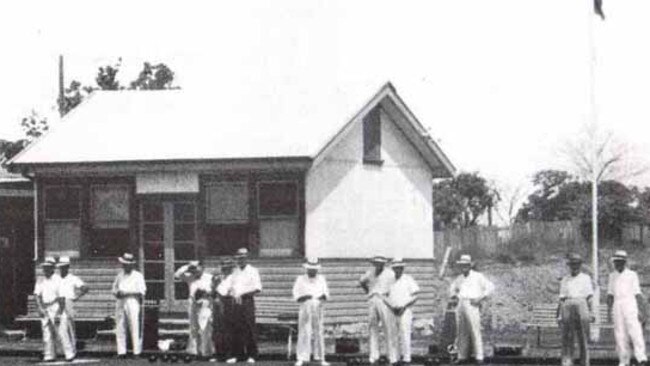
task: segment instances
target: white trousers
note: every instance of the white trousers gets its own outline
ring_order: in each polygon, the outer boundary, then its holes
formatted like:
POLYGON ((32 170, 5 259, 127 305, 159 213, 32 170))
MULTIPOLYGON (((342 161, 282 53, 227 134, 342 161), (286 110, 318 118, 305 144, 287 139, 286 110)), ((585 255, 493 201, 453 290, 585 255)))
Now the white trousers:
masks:
POLYGON ((194 303, 190 302, 188 311, 189 317, 190 331, 186 352, 193 355, 210 356, 214 354, 214 344, 212 339, 213 327, 213 318, 212 301, 207 299, 202 299, 194 303))
POLYGON ((470 347, 474 355, 475 359, 480 361, 484 358, 480 319, 480 312, 478 307, 471 305, 469 300, 462 298, 459 302, 456 314, 457 332, 458 360, 465 360, 469 358, 470 354, 470 347))
POLYGON ((636 300, 637 299, 633 298, 628 300, 615 300, 613 307, 613 315, 614 331, 616 342, 616 347, 619 358, 620 365, 629 365, 631 356, 630 347, 630 342, 632 343, 635 359, 639 362, 646 361, 645 345, 642 327, 638 319, 638 310, 636 300))
POLYGON ((57 325, 55 322, 55 318, 59 308, 58 302, 45 307, 45 311, 46 315, 41 319, 43 342, 44 349, 43 352, 43 361, 55 360, 56 356, 56 340, 58 337, 66 359, 72 359, 75 355, 68 336, 67 325, 64 321, 65 315, 62 315, 57 325))
POLYGON ((323 311, 321 303, 318 299, 309 299, 300 304, 298 323, 298 339, 296 347, 297 361, 309 362, 312 351, 312 337, 313 339, 313 354, 315 360, 324 360, 325 350, 323 328, 323 311))
POLYGON ((400 317, 395 314, 396 323, 398 334, 398 340, 397 344, 398 348, 398 357, 401 357, 401 360, 405 362, 411 362, 411 338, 412 326, 413 314, 411 309, 407 307, 400 317))
POLYGON ((62 330, 68 338, 73 353, 75 356, 77 351, 76 346, 76 334, 74 320, 75 313, 74 310, 74 304, 72 299, 65 299, 65 310, 61 318, 61 324, 62 330))
POLYGON ((388 306, 377 296, 373 296, 368 302, 369 308, 369 359, 371 363, 377 361, 380 355, 379 346, 379 333, 380 323, 383 328, 388 357, 390 363, 398 362, 397 351, 395 344, 395 332, 396 334, 394 315, 388 306))
POLYGON ((140 303, 135 297, 128 297, 123 299, 118 299, 116 303, 116 316, 115 314, 116 327, 115 332, 116 336, 117 350, 118 355, 125 355, 127 351, 127 331, 130 331, 134 355, 139 355, 142 350, 142 341, 140 333, 140 303))

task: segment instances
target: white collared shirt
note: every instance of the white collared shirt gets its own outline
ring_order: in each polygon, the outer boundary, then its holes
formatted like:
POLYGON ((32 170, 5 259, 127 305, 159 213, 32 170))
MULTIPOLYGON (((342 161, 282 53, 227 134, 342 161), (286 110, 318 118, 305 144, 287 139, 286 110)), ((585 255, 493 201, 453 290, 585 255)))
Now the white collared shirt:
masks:
POLYGON ((232 273, 231 273, 221 280, 216 289, 217 293, 222 296, 230 296, 229 292, 232 286, 232 273))
POLYGON ((589 296, 593 296, 594 292, 592 281, 590 276, 582 272, 575 276, 568 275, 564 277, 561 281, 560 288, 560 299, 569 298, 586 298, 589 296))
POLYGON ((402 307, 409 303, 413 298, 420 290, 420 289, 413 277, 407 274, 402 274, 400 278, 396 280, 394 284, 390 288, 388 297, 389 301, 393 306, 398 307, 402 307))
POLYGON ((395 275, 392 269, 385 267, 379 275, 375 275, 375 268, 368 271, 361 277, 360 282, 367 284, 368 288, 368 296, 375 294, 386 295, 395 281, 395 275))
POLYGON ((262 291, 262 286, 260 276, 257 269, 249 264, 248 264, 242 269, 238 266, 232 271, 230 282, 231 294, 236 297, 255 291, 262 291))
POLYGON ((85 284, 80 278, 75 275, 68 273, 65 277, 61 277, 60 290, 60 296, 66 299, 74 299, 78 296, 76 294, 78 290, 82 288, 85 284))
POLYGON ((613 295, 615 300, 615 301, 626 300, 634 300, 637 294, 642 294, 637 273, 627 268, 626 268, 621 272, 615 271, 609 274, 608 289, 608 295, 613 295))
POLYGON ((460 274, 452 283, 450 289, 450 296, 457 295, 460 300, 470 300, 477 299, 488 296, 494 291, 494 284, 486 278, 483 274, 472 270, 470 270, 467 276, 460 274))
POLYGON ((42 302, 46 305, 50 304, 57 300, 60 296, 60 289, 61 279, 58 274, 53 274, 50 278, 44 277, 40 278, 36 284, 34 290, 33 294, 37 296, 41 295, 42 302))
POLYGON ((117 276, 113 284, 112 291, 114 295, 119 291, 126 293, 138 293, 145 296, 146 290, 146 286, 144 278, 142 274, 136 270, 132 270, 130 274, 127 275, 123 270, 117 276))
POLYGON ((325 277, 321 275, 317 275, 312 278, 305 274, 297 277, 292 290, 293 298, 294 300, 298 300, 299 298, 307 295, 311 295, 313 299, 317 299, 324 295, 327 298, 329 298, 329 292, 325 277))

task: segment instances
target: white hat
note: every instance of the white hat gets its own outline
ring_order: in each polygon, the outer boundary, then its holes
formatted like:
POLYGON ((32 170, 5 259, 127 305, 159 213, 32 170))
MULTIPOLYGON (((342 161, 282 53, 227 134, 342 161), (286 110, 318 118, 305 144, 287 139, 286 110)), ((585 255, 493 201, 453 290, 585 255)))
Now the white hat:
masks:
POLYGON ((58 267, 69 266, 70 264, 70 257, 66 256, 62 256, 61 258, 60 256, 58 263, 55 265, 58 267))
POLYGON ((236 253, 235 257, 244 257, 248 256, 249 252, 247 248, 239 248, 236 253))
POLYGON ((375 263, 387 263, 388 261, 388 259, 386 257, 378 255, 379 256, 374 256, 374 257, 370 259, 370 262, 375 263))
POLYGON ((464 255, 461 255, 458 261, 456 261, 456 264, 472 264, 472 260, 470 255, 466 254, 462 254, 464 255))
POLYGON ((41 264, 42 267, 48 266, 55 266, 56 264, 56 259, 55 261, 54 257, 45 257, 44 261, 41 264))
POLYGON ((321 267, 320 262, 319 264, 318 258, 312 257, 308 258, 307 258, 306 262, 302 266, 306 269, 320 269, 321 267))
POLYGON ((402 267, 402 269, 405 265, 405 264, 404 260, 400 257, 395 257, 391 262, 391 267, 402 267))
POLYGON ((130 253, 124 253, 123 256, 118 258, 119 261, 124 264, 134 264, 136 263, 134 255, 130 253))
POLYGON ((612 260, 617 260, 626 261, 628 256, 626 251, 624 250, 616 250, 612 258, 612 260))

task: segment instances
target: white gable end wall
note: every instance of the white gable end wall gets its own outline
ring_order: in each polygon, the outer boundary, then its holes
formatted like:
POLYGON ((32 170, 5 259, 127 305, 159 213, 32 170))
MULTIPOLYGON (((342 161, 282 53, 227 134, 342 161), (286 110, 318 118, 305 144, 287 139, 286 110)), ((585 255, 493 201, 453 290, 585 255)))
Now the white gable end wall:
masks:
POLYGON ((379 254, 391 257, 418 258, 433 258, 432 185, 432 173, 420 155, 383 110, 381 116, 381 153, 384 164, 380 166, 363 164, 363 140, 362 123, 355 123, 352 128, 308 174, 306 185, 306 220, 305 235, 306 255, 324 258, 342 258, 367 257, 379 254))

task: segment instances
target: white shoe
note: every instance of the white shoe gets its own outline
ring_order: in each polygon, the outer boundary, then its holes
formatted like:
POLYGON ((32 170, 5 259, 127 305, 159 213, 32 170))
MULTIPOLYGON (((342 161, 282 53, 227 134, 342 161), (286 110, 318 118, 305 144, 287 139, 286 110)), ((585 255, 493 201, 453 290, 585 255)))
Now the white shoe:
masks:
POLYGON ((321 366, 330 366, 330 363, 324 360, 320 362, 321 366))
POLYGON ((226 360, 227 365, 228 364, 233 364, 237 362, 237 358, 233 357, 226 360))
POLYGON ((299 360, 295 362, 294 366, 302 366, 304 362, 301 360, 299 360))
POLYGON ((255 359, 251 357, 249 357, 246 362, 250 364, 254 364, 255 363, 255 359))

